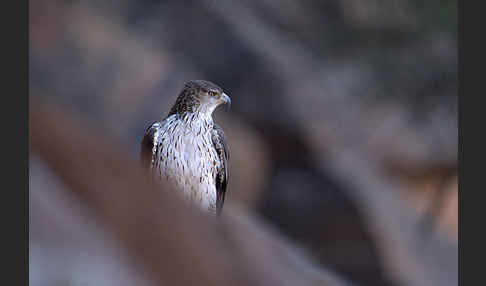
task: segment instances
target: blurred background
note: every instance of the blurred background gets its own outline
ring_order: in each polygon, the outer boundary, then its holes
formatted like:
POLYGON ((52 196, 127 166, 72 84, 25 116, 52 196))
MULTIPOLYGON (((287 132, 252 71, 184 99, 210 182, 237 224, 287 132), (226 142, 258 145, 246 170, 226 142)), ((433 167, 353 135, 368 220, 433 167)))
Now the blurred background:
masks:
MULTIPOLYGON (((436 237, 444 240, 457 252, 458 211, 457 204, 457 1, 374 0, 298 1, 281 0, 219 1, 155 1, 151 0, 79 1, 38 0, 29 2, 29 72, 30 96, 53 101, 65 110, 87 120, 116 138, 128 157, 138 158, 140 141, 149 123, 164 118, 185 82, 191 79, 206 79, 218 84, 232 99, 231 111, 217 110, 213 115, 228 137, 230 152, 230 178, 225 208, 241 208, 253 214, 294 244, 308 253, 318 264, 357 285, 404 285, 395 280, 380 251, 387 237, 372 234, 381 230, 369 221, 394 216, 395 200, 407 211, 418 217, 411 236, 424 243, 436 237)), ((63 260, 52 256, 55 238, 49 228, 56 224, 51 220, 71 208, 58 206, 52 174, 33 156, 30 163, 31 228, 30 277, 32 285, 49 285, 63 260)), ((121 285, 114 282, 91 280, 76 272, 68 272, 82 280, 75 285, 121 285)), ((391 225, 399 231, 410 231, 404 223, 391 225)), ((444 279, 453 285, 457 284, 447 273, 444 279)), ((443 273, 448 268, 432 263, 443 273)), ((96 261, 105 268, 111 262, 96 261)), ((92 265, 95 274, 102 270, 92 265)))

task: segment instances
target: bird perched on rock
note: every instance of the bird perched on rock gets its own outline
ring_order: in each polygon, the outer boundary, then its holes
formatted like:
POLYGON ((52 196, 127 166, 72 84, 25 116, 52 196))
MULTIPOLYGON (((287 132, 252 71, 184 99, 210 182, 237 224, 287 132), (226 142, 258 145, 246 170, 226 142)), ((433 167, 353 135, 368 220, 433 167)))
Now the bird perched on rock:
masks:
POLYGON ((165 179, 174 184, 181 192, 204 208, 219 215, 223 206, 228 180, 228 163, 229 155, 224 133, 220 127, 213 122, 212 113, 220 104, 231 104, 230 97, 224 93, 220 87, 208 81, 194 80, 186 83, 166 118, 162 121, 153 123, 147 128, 141 144, 141 156, 142 164, 150 170, 156 178, 165 179))

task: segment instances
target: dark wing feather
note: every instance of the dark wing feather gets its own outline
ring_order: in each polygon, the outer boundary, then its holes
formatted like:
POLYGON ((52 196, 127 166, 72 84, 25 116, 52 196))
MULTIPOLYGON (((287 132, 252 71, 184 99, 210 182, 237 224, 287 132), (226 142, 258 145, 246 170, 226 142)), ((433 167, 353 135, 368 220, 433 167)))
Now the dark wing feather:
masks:
POLYGON ((216 180, 216 185, 217 199, 216 206, 217 214, 220 214, 223 206, 228 182, 228 168, 229 152, 224 133, 222 129, 218 125, 214 124, 212 135, 212 139, 213 145, 219 157, 220 163, 221 161, 220 167, 217 171, 216 180))
POLYGON ((141 145, 141 150, 140 154, 142 166, 147 169, 151 170, 153 168, 153 164, 157 161, 156 158, 158 145, 155 141, 155 136, 161 125, 155 122, 149 126, 146 131, 142 140, 141 145), (157 144, 157 146, 154 145, 157 144))

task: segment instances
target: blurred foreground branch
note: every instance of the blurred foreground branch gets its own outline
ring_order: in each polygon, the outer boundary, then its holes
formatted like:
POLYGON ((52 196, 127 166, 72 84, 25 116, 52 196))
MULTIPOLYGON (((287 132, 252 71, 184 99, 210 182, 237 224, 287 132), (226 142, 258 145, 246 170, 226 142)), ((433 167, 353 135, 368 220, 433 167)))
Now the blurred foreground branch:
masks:
POLYGON ((168 285, 345 285, 341 281, 325 270, 316 267, 302 254, 256 219, 231 208, 226 209, 220 221, 192 207, 169 190, 171 186, 159 186, 139 168, 139 162, 123 154, 114 141, 103 135, 90 132, 88 128, 57 109, 39 102, 32 97, 30 109, 30 142, 32 150, 46 162, 69 188, 82 199, 80 203, 86 203, 116 235, 132 256, 135 261, 139 261, 158 283, 168 285))

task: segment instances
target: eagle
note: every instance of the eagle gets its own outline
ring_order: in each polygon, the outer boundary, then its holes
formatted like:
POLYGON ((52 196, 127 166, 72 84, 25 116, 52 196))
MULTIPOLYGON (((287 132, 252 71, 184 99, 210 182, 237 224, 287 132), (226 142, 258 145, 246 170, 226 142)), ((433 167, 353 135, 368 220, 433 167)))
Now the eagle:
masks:
POLYGON ((221 104, 231 105, 231 99, 220 87, 210 81, 198 80, 191 80, 185 84, 165 120, 153 122, 146 130, 142 140, 140 153, 142 165, 146 168, 159 180, 167 180, 188 198, 210 212, 219 215, 223 207, 228 181, 228 167, 229 153, 224 132, 213 120, 212 113, 221 104))

